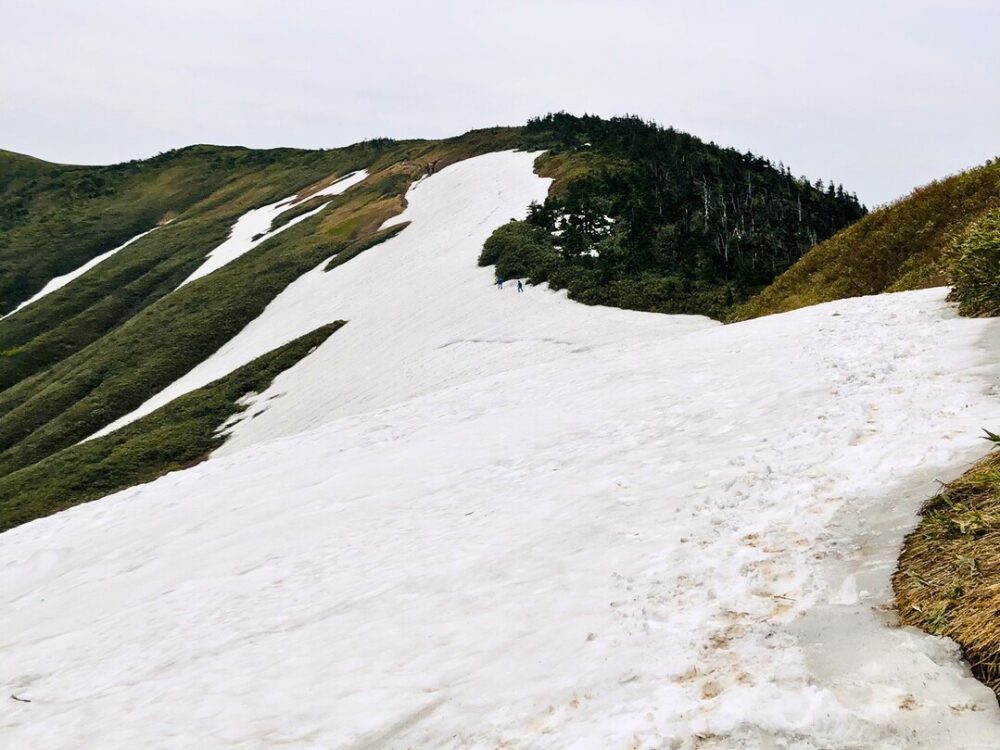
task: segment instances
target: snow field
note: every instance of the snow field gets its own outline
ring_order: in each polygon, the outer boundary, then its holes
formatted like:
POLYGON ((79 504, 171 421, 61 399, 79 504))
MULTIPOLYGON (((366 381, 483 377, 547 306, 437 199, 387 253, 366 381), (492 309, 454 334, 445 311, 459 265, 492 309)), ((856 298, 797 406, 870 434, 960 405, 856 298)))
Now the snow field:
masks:
POLYGON ((724 327, 701 318, 656 316, 576 305, 545 289, 495 290, 489 269, 474 268, 483 238, 548 188, 530 172, 531 154, 492 154, 443 169, 410 191, 404 232, 327 274, 318 268, 291 285, 248 328, 208 361, 219 375, 261 352, 338 317, 350 323, 261 394, 224 449, 199 466, 7 532, 0 547, 0 682, 17 697, 0 716, 0 738, 14 747, 439 748, 997 748, 1000 713, 992 693, 969 675, 952 643, 893 625, 889 580, 900 544, 924 499, 984 451, 978 428, 1000 420, 995 322, 956 318, 940 289, 847 300, 724 327))
POLYGON ((252 443, 306 430, 338 416, 371 410, 446 386, 533 363, 563 357, 576 348, 643 336, 657 339, 719 324, 699 316, 664 316, 568 303, 564 295, 530 287, 518 295, 513 282, 500 291, 493 287, 493 269, 476 267, 478 253, 493 230, 512 218, 523 217, 531 200, 544 200, 550 181, 533 175, 532 165, 538 153, 500 152, 463 161, 417 183, 407 194, 407 210, 385 224, 412 222, 401 233, 328 273, 325 262, 287 287, 259 317, 205 361, 131 413, 95 433, 97 437, 110 432, 280 346, 328 322, 341 319, 349 322, 315 353, 287 372, 245 413, 259 415, 238 425, 223 451, 233 451, 252 443), (273 399, 275 394, 289 391, 301 394, 295 399, 273 399))

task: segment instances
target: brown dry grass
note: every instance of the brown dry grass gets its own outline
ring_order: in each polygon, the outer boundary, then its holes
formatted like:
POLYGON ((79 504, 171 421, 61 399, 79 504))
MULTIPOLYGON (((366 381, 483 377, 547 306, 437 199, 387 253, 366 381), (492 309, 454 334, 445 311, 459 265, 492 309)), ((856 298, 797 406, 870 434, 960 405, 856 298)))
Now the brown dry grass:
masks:
POLYGON ((900 616, 904 622, 935 634, 950 637, 960 644, 976 676, 1000 695, 1000 452, 993 452, 924 505, 921 524, 906 538, 893 583, 900 616))

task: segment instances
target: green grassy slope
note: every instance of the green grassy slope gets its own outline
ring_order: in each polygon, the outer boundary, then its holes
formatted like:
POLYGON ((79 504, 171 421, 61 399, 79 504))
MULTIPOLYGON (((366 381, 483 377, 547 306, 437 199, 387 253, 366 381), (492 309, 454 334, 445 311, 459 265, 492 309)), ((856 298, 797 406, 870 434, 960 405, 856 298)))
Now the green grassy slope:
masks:
POLYGON ((970 224, 990 210, 1000 207, 1000 160, 994 160, 981 167, 919 188, 906 198, 872 213, 814 248, 765 290, 733 312, 732 319, 746 319, 842 298, 940 285, 950 282, 950 261, 947 251, 970 224))
MULTIPOLYGON (((31 183, 46 174, 60 169, 61 166, 30 156, 0 149, 0 195, 13 195, 26 192, 31 183)), ((6 221, 6 217, 0 216, 0 222, 6 221)))
MULTIPOLYGON (((234 220, 248 209, 282 198, 323 178, 368 166, 392 145, 386 143, 315 152, 284 149, 264 152, 198 146, 125 167, 106 191, 92 198, 75 197, 65 178, 35 181, 27 192, 32 210, 7 230, 0 229, 0 265, 8 264, 0 291, 21 290, 11 299, 20 299, 49 280, 54 264, 63 272, 172 216, 173 220, 63 288, 0 322, 0 390, 12 385, 85 347, 176 287, 227 234, 234 220)), ((58 168, 80 180, 113 168, 58 168)), ((13 201, 11 190, 0 195, 0 203, 13 201)))
POLYGON ((71 271, 90 259, 206 200, 206 211, 223 208, 225 202, 238 196, 250 206, 283 196, 346 167, 343 157, 350 152, 363 167, 362 147, 314 152, 292 149, 255 150, 210 146, 192 146, 144 160, 109 166, 54 165, 14 155, 0 156, 0 167, 6 175, 0 179, 0 312, 6 312, 41 288, 48 279, 71 271))
POLYGON ((398 210, 398 201, 373 193, 368 186, 362 185, 335 200, 336 205, 267 242, 218 271, 181 288, 145 308, 95 342, 44 371, 0 393, 0 475, 21 468, 84 437, 132 409, 209 356, 252 320, 285 286, 358 237, 374 233, 381 222, 398 210))

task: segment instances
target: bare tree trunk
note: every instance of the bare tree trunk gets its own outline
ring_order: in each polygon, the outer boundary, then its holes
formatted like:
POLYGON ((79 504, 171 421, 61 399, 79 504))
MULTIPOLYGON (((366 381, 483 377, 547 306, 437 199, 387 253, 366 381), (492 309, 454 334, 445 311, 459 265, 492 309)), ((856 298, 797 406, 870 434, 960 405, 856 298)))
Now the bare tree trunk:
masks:
POLYGON ((708 232, 709 214, 709 200, 707 186, 707 181, 703 178, 703 189, 704 211, 704 231, 708 232))

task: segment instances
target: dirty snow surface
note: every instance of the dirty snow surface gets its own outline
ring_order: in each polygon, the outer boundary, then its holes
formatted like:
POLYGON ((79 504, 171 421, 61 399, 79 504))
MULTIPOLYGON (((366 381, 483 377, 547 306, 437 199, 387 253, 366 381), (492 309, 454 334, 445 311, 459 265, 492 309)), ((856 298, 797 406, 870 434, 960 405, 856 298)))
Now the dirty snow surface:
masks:
POLYGON ((579 306, 543 288, 495 290, 489 270, 474 267, 483 236, 545 192, 545 183, 532 176, 530 155, 501 153, 463 162, 421 182, 409 197, 409 228, 327 275, 317 269, 296 282, 250 328, 274 341, 331 313, 350 322, 257 398, 226 451, 193 468, 7 532, 0 537, 0 746, 15 748, 866 748, 996 748, 1000 743, 1000 713, 991 692, 970 677, 952 643, 894 625, 889 579, 899 545, 924 498, 984 450, 976 432, 999 418, 992 323, 955 318, 939 289, 855 299, 724 327, 699 318, 651 316, 579 306))

